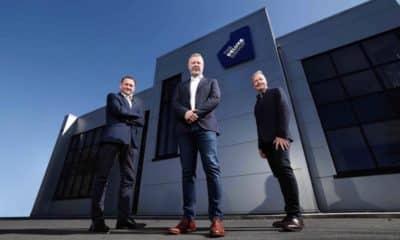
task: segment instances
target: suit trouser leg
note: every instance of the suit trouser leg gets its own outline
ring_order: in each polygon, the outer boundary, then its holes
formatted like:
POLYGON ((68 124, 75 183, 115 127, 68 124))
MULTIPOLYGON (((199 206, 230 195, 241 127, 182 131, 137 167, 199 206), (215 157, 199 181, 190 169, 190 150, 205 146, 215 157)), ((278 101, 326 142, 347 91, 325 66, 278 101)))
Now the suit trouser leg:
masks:
POLYGON ((132 213, 133 195, 135 175, 134 162, 134 157, 136 156, 137 150, 129 145, 125 145, 122 149, 119 156, 120 176, 120 184, 119 195, 118 210, 119 208, 118 216, 118 220, 123 221, 127 220, 132 213))
POLYGON ((182 182, 183 202, 183 206, 184 218, 189 219, 193 219, 195 216, 195 211, 196 195, 195 184, 197 161, 197 153, 198 151, 196 143, 191 134, 186 134, 178 136, 178 143, 180 152, 180 156, 182 171, 182 182))
POLYGON ((221 208, 222 189, 221 182, 221 173, 219 161, 217 155, 217 136, 215 132, 203 130, 199 130, 194 133, 196 135, 196 139, 198 143, 200 153, 203 167, 206 174, 208 194, 208 202, 209 206, 208 210, 209 218, 212 221, 217 218, 222 220, 223 216, 221 208))
POLYGON ((119 145, 114 144, 105 143, 101 145, 98 160, 96 164, 95 173, 94 184, 93 182, 92 202, 91 217, 93 221, 104 221, 104 199, 106 190, 107 180, 114 162, 116 156, 119 150, 119 145))
POLYGON ((278 180, 285 203, 285 211, 288 216, 301 216, 299 200, 299 194, 297 181, 290 163, 289 154, 289 150, 283 151, 280 149, 277 151, 272 143, 267 146, 268 147, 263 148, 263 152, 266 153, 269 164, 274 175, 278 180))

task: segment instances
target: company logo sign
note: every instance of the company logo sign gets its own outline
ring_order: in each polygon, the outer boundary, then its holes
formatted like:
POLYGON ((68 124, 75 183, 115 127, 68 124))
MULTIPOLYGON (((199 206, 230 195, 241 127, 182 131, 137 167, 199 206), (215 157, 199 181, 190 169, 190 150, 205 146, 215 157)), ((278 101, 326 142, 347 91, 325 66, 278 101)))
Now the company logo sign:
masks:
POLYGON ((231 33, 229 41, 224 45, 218 53, 218 58, 220 62, 224 68, 228 68, 246 61, 250 60, 254 58, 254 51, 251 34, 249 26, 244 27, 239 29, 231 33))

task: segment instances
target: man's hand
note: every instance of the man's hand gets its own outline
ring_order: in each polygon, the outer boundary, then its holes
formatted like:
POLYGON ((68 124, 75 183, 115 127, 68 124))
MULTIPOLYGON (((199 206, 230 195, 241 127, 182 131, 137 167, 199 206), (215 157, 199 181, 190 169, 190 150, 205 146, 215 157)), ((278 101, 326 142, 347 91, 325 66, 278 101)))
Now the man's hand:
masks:
POLYGON ((264 152, 260 149, 259 148, 259 153, 260 157, 266 159, 266 156, 264 152))
POLYGON ((198 115, 196 114, 197 110, 195 108, 194 110, 190 110, 186 112, 184 117, 186 122, 189 124, 190 124, 194 122, 198 119, 198 115))
POLYGON ((274 146, 275 144, 275 150, 278 150, 280 146, 283 151, 288 150, 289 146, 289 140, 283 138, 277 137, 276 137, 274 141, 273 142, 274 146))

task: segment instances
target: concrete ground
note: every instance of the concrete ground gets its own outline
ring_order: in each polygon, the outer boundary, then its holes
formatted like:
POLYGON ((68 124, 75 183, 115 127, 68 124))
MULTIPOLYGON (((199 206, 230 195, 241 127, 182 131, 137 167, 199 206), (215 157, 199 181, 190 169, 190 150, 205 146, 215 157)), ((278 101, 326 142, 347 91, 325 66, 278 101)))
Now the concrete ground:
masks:
MULTIPOLYGON (((316 239, 339 239, 343 240, 348 239, 361 239, 366 240, 373 239, 380 240, 387 239, 400 240, 400 218, 382 217, 354 217, 305 218, 306 228, 301 232, 291 233, 283 232, 271 227, 272 222, 278 219, 268 218, 261 218, 245 219, 241 218, 224 220, 226 235, 224 239, 250 239, 248 240, 265 239, 294 239, 298 240, 305 239, 309 240, 316 239)), ((177 225, 177 220, 165 220, 141 219, 136 221, 147 223, 146 228, 141 230, 117 230, 113 229, 109 234, 94 234, 86 232, 90 222, 88 219, 76 219, 72 220, 58 219, 45 220, 29 219, 0 219, 0 239, 93 239, 138 239, 143 240, 148 239, 152 239, 156 240, 161 239, 171 240, 176 239, 208 239, 208 228, 210 224, 208 220, 197 220, 198 231, 192 234, 180 235, 176 236, 166 234, 166 228, 177 225)), ((107 220, 107 224, 112 228, 115 224, 115 220, 107 220)))

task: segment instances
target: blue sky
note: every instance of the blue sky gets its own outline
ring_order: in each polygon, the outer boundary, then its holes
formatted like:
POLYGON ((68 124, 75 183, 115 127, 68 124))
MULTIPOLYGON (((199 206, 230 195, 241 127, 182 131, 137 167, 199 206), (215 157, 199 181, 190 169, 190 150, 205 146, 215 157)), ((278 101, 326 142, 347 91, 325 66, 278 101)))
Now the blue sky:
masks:
POLYGON ((62 122, 65 115, 71 113, 78 116, 103 106, 107 92, 116 91, 120 77, 127 74, 136 76, 138 91, 151 87, 153 82, 156 58, 246 15, 263 7, 267 7, 275 36, 280 36, 354 6, 367 1, 363 0, 206 0, 199 1, 187 0, 147 0, 143 1, 123 0, 110 1, 102 0, 63 1, 59 0, 0 0, 0 7, 0 159, 0 217, 29 215, 44 174, 62 122))

